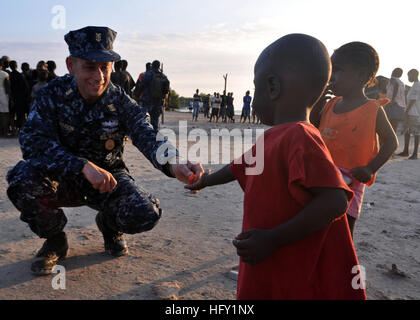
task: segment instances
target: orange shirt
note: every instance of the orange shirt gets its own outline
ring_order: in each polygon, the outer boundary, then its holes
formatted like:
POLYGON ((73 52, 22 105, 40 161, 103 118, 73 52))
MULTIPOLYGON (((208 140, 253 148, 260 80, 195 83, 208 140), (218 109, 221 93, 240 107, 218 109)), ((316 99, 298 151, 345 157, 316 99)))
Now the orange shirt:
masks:
MULTIPOLYGON (((338 114, 334 112, 334 107, 341 97, 335 97, 328 102, 323 112, 319 129, 336 165, 343 168, 350 170, 357 167, 368 165, 371 160, 375 158, 379 151, 376 130, 376 122, 378 109, 389 102, 389 99, 370 100, 365 104, 349 112, 338 114)), ((376 175, 373 175, 371 180, 366 185, 372 185, 376 175)))

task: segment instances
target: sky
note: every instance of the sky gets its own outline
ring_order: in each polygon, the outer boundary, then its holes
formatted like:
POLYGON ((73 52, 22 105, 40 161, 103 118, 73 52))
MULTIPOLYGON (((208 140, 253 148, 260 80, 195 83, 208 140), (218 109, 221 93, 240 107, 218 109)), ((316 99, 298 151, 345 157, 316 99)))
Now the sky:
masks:
POLYGON ((314 36, 324 43, 330 54, 341 45, 353 41, 367 42, 376 49, 380 58, 379 75, 389 77, 394 68, 399 67, 404 70, 402 81, 408 84, 406 73, 413 68, 420 69, 420 42, 417 30, 420 19, 420 1, 416 0, 334 0, 296 0, 292 1, 274 0, 214 0, 210 1, 190 0, 157 0, 153 1, 135 0, 112 1, 108 0, 41 0, 15 0, 2 3, 2 18, 0 22, 0 56, 6 55, 20 64, 27 61, 33 69, 39 60, 54 60, 57 64, 57 75, 66 74, 65 58, 70 54, 63 37, 67 32, 89 26, 108 26, 118 33, 113 49, 128 61, 128 70, 135 79, 144 71, 146 63, 157 59, 163 63, 164 72, 170 80, 172 89, 182 96, 191 97, 197 89, 205 93, 222 92, 224 85, 223 75, 228 74, 227 91, 234 93, 234 97, 242 97, 247 90, 253 91, 253 67, 262 50, 277 39, 289 33, 304 33, 314 36))

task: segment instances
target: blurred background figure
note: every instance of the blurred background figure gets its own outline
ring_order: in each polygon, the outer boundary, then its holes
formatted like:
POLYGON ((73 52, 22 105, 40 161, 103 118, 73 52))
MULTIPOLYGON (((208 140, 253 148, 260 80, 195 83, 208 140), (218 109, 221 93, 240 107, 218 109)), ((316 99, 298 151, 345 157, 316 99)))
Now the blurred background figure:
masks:
POLYGON ((47 61, 47 62, 48 78, 47 82, 49 82, 54 79, 58 77, 55 72, 56 68, 57 67, 55 62, 51 60, 49 61, 47 61))

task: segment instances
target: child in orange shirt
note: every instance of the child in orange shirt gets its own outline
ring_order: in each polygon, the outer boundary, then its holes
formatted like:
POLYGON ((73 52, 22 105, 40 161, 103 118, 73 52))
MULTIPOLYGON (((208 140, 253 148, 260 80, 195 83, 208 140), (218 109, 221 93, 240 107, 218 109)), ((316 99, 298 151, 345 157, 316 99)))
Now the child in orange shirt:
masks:
MULTIPOLYGON (((255 93, 253 105, 262 123, 272 126, 245 155, 214 173, 205 175, 196 182, 185 186, 192 191, 237 180, 244 192, 244 213, 242 231, 233 242, 240 258, 237 293, 237 299, 366 299, 365 289, 352 286, 353 268, 358 269, 358 263, 345 214, 352 193, 341 177, 318 130, 308 122, 308 111, 318 100, 330 79, 331 65, 327 50, 319 40, 303 34, 291 34, 279 39, 264 50, 259 57, 254 70, 255 93), (246 160, 251 153, 257 154, 257 161, 263 161, 263 172, 252 172, 253 166, 248 165, 246 160), (257 151, 262 146, 262 152, 257 151)), ((260 168, 261 163, 255 163, 256 167, 260 168)))
POLYGON ((352 236, 356 220, 360 215, 365 185, 371 186, 375 179, 375 174, 389 159, 398 146, 398 140, 382 107, 390 101, 386 99, 370 100, 365 96, 365 87, 374 83, 376 73, 379 67, 379 58, 375 49, 366 43, 358 42, 352 42, 344 45, 335 51, 331 58, 333 70, 329 87, 336 97, 332 99, 323 107, 322 103, 318 103, 311 111, 311 122, 315 125, 319 125, 319 129, 336 165, 340 168, 343 175, 347 177, 354 194, 354 198, 350 204, 347 216, 352 236), (380 150, 378 146, 378 135, 381 142, 380 150))

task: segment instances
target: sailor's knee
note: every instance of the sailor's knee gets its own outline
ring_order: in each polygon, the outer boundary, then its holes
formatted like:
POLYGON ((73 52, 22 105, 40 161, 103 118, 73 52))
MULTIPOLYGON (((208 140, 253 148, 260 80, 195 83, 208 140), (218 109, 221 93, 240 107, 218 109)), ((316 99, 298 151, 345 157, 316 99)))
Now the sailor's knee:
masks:
POLYGON ((45 189, 45 177, 35 168, 28 163, 24 161, 20 161, 17 165, 10 170, 9 171, 6 178, 8 182, 7 194, 9 198, 16 207, 19 203, 36 200, 38 194, 38 197, 41 193, 41 189, 45 189))
POLYGON ((134 234, 149 231, 155 227, 159 221, 162 214, 162 210, 159 206, 160 204, 158 199, 151 196, 141 200, 141 202, 136 205, 131 207, 129 212, 125 212, 117 217, 118 223, 122 232, 130 234, 134 234))

